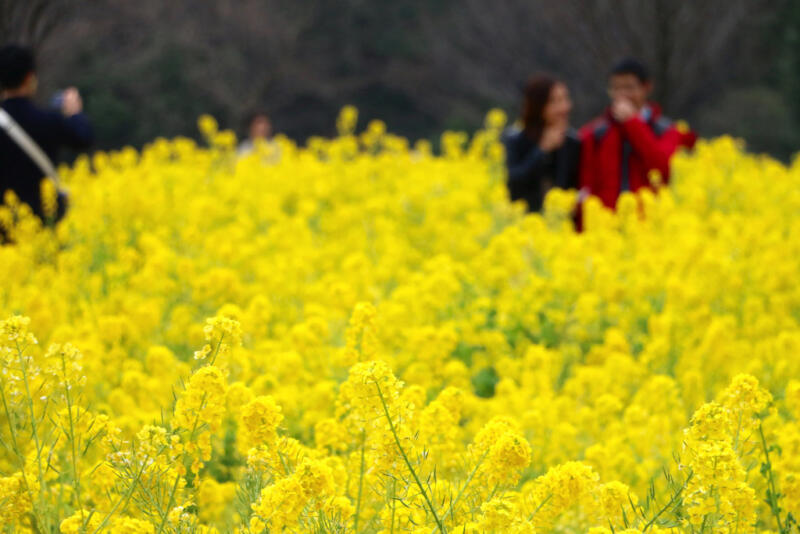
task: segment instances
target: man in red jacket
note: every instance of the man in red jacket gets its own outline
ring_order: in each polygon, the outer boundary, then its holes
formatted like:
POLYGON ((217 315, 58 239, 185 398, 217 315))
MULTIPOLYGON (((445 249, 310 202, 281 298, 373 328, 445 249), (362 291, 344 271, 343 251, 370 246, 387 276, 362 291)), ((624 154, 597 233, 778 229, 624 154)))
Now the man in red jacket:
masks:
POLYGON ((651 187, 650 176, 651 171, 658 171, 661 183, 669 183, 669 159, 680 146, 691 148, 696 140, 696 135, 689 131, 681 131, 662 115, 658 105, 648 101, 653 85, 646 67, 636 59, 624 59, 617 64, 610 73, 608 90, 611 104, 604 115, 592 121, 581 129, 580 136, 582 143, 580 174, 580 185, 583 193, 598 196, 606 206, 614 210, 620 193, 627 191, 635 192, 643 187, 651 187))

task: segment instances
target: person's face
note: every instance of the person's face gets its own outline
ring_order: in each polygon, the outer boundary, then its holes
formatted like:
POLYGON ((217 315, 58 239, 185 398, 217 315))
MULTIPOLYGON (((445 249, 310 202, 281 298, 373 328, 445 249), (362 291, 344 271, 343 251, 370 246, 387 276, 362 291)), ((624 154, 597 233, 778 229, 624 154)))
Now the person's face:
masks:
POLYGON ((251 122, 250 129, 250 139, 257 139, 259 138, 264 139, 271 137, 272 131, 271 124, 268 118, 264 117, 257 117, 251 122))
POLYGON ((621 74, 617 75, 612 75, 609 80, 608 93, 612 102, 621 99, 629 100, 637 109, 641 109, 647 102, 652 88, 652 82, 641 82, 637 76, 633 74, 621 74))
POLYGON ((38 89, 38 79, 37 75, 33 72, 29 73, 25 83, 27 92, 30 96, 34 96, 38 89))
POLYGON ((546 125, 565 124, 569 124, 569 116, 572 108, 572 104, 568 90, 565 84, 561 83, 556 83, 552 88, 546 105, 543 110, 542 117, 546 125))

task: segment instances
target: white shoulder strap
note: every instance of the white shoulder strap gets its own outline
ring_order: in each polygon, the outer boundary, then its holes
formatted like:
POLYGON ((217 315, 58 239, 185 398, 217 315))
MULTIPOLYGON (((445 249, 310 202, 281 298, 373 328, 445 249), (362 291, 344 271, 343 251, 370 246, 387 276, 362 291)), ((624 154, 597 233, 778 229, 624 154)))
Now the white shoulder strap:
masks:
POLYGON ((58 189, 60 189, 60 180, 56 170, 51 160, 41 148, 9 114, 5 110, 0 107, 0 126, 17 145, 30 157, 43 173, 53 181, 58 189))

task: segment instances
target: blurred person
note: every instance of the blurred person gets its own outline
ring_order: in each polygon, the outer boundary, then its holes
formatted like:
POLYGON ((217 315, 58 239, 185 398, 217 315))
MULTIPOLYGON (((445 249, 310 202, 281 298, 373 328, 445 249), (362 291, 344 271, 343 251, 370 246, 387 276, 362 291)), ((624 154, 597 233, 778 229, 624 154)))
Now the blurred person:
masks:
POLYGON ((249 114, 245 123, 247 134, 247 138, 240 143, 237 151, 239 155, 245 155, 253 152, 257 140, 263 140, 265 143, 271 141, 273 133, 271 121, 267 113, 259 110, 249 114))
POLYGON ((572 107, 569 91, 564 82, 544 73, 530 78, 525 86, 520 125, 507 132, 504 138, 508 176, 507 184, 511 201, 524 200, 529 211, 540 211, 546 194, 553 186, 565 189, 577 188, 579 168, 580 144, 577 134, 570 126, 570 114, 572 107))
POLYGON ((680 147, 693 148, 697 136, 687 129, 681 130, 661 114, 661 108, 649 99, 653 89, 653 82, 645 65, 636 59, 627 58, 618 62, 611 70, 608 80, 609 106, 603 115, 593 120, 581 129, 582 150, 580 170, 580 183, 583 193, 598 196, 606 207, 614 209, 620 194, 627 191, 635 192, 643 187, 651 187, 650 176, 656 170, 662 184, 668 183, 670 174, 669 162, 672 155, 680 147))
MULTIPOLYGON (((43 177, 53 173, 53 162, 57 160, 59 150, 64 147, 80 150, 88 149, 93 139, 92 127, 83 112, 82 100, 77 88, 70 87, 61 92, 57 97, 59 109, 47 110, 40 108, 32 101, 37 92, 38 80, 34 56, 30 49, 14 45, 8 45, 0 49, 0 106, 13 121, 6 128, 18 126, 29 140, 38 147, 38 159, 34 153, 36 148, 27 150, 4 128, 0 128, 0 197, 8 190, 12 190, 22 202, 27 203, 38 217, 45 220, 40 189, 43 177), (48 163, 50 171, 45 171, 48 163)), ((66 210, 66 194, 59 194, 56 219, 60 218, 66 210)), ((57 176, 49 177, 57 181, 57 176)))

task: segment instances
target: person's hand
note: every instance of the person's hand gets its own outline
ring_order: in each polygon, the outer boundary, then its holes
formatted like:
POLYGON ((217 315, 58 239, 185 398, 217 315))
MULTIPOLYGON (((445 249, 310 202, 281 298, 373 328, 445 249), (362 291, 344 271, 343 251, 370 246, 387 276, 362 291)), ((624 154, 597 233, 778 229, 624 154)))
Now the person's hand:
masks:
POLYGON ((63 97, 61 109, 63 116, 70 117, 81 112, 83 108, 82 100, 79 91, 74 87, 69 87, 63 91, 63 97))
POLYGON ((611 108, 611 114, 618 122, 625 122, 634 116, 637 112, 635 106, 627 99, 620 98, 613 102, 611 108))
POLYGON ((563 145, 567 130, 567 124, 560 124, 546 127, 543 131, 539 143, 539 148, 545 152, 550 152, 557 149, 563 145))

